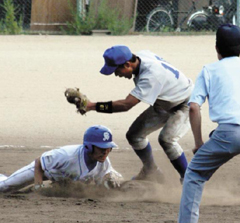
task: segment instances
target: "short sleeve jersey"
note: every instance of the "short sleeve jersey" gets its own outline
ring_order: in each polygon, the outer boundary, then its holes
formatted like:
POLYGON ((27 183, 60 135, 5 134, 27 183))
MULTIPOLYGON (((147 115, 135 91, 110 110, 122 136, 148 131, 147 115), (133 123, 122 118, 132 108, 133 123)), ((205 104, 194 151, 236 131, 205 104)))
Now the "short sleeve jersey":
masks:
POLYGON ((227 57, 216 62, 204 66, 197 78, 193 92, 189 101, 189 103, 193 102, 198 104, 201 106, 205 101, 208 97, 209 105, 209 112, 210 118, 213 122, 222 123, 232 124, 236 124, 240 125, 240 57, 227 57))
POLYGON ((130 94, 142 101, 148 104, 153 105, 157 99, 172 102, 177 102, 186 99, 190 96, 193 86, 192 81, 185 76, 184 74, 155 54, 150 51, 141 51, 136 54, 141 60, 139 74, 134 77, 135 88, 131 92, 130 94))
POLYGON ((94 169, 89 172, 84 159, 84 150, 83 145, 72 145, 70 146, 65 146, 58 149, 51 150, 43 153, 40 159, 42 168, 46 177, 50 180, 55 181, 59 181, 63 179, 69 178, 73 180, 79 180, 85 182, 95 181, 96 184, 100 184, 104 175, 112 171, 113 169, 110 162, 109 157, 102 163, 98 162, 94 169))

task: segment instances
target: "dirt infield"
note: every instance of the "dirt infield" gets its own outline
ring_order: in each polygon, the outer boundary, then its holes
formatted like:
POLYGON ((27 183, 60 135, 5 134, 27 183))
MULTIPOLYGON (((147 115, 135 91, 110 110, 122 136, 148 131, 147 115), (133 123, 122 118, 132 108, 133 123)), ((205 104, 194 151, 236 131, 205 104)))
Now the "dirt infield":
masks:
MULTIPOLYGON (((85 116, 81 116, 75 112, 75 108, 67 103, 63 93, 66 87, 78 87, 93 101, 105 101, 125 98, 133 87, 133 81, 117 78, 112 75, 108 77, 98 74, 103 62, 102 55, 105 49, 116 44, 127 44, 134 52, 144 49, 152 50, 177 67, 194 81, 202 66, 217 59, 214 47, 215 41, 215 36, 177 36, 173 37, 141 36, 125 36, 121 37, 105 36, 43 36, 0 36, 1 85, 0 106, 0 173, 8 174, 29 163, 45 151, 62 145, 75 144, 81 144, 83 133, 89 125, 100 124, 105 125, 112 129, 114 138, 119 147, 110 154, 111 161, 116 170, 122 173, 126 181, 130 180, 141 168, 141 163, 129 146, 125 138, 125 134, 129 126, 147 105, 142 103, 126 113, 120 113, 109 115, 90 112, 85 116)), ((149 136, 154 150, 155 159, 165 175, 165 181, 163 185, 158 185, 151 183, 127 182, 121 190, 113 191, 91 189, 83 187, 62 196, 51 194, 34 193, 0 194, 0 222, 56 222, 150 222, 171 223, 176 222, 181 192, 181 187, 178 176, 158 144, 156 132, 149 136)), ((240 179, 236 170, 240 158, 236 157, 220 169, 206 185, 201 206, 199 223, 240 223, 239 211, 240 205, 239 194, 240 179)), ((203 136, 206 141, 209 133, 216 125, 210 122, 208 116, 208 109, 205 104, 202 109, 203 119, 203 136)), ((192 156, 193 138, 190 130, 180 142, 190 162, 192 156)))

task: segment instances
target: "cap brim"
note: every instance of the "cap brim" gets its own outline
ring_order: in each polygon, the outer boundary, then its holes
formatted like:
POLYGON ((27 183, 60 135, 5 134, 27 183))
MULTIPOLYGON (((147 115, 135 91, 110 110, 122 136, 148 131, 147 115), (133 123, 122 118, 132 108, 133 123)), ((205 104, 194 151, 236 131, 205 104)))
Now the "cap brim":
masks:
POLYGON ((115 71, 117 68, 117 66, 112 67, 114 66, 109 66, 105 64, 100 71, 100 73, 104 74, 105 75, 110 75, 115 72, 115 71))
POLYGON ((104 149, 117 147, 117 145, 113 142, 105 142, 107 143, 102 142, 100 143, 96 143, 92 144, 100 148, 104 149))

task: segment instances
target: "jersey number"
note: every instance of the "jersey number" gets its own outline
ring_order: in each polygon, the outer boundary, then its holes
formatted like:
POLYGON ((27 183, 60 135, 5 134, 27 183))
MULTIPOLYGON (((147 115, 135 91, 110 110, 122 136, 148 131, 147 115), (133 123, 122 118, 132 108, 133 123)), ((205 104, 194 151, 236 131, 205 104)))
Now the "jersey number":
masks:
POLYGON ((178 71, 167 65, 163 63, 162 62, 162 66, 166 69, 170 71, 174 74, 176 79, 180 78, 179 77, 179 71, 178 71))
MULTIPOLYGON (((171 67, 163 63, 160 64, 166 69, 170 71, 174 74, 176 79, 180 78, 179 77, 179 71, 174 69, 171 67)), ((157 56, 156 57, 157 59, 161 61, 163 61, 163 59, 157 56)))

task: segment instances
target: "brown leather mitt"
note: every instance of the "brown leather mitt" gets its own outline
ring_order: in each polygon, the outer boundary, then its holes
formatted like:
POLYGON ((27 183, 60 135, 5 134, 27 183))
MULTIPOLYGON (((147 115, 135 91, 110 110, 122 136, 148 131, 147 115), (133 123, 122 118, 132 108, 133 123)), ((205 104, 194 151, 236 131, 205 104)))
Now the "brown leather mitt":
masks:
POLYGON ((76 105, 77 109, 77 111, 83 115, 87 112, 87 107, 88 99, 86 95, 82 94, 79 90, 79 88, 67 88, 64 94, 68 102, 72 104, 76 105))

